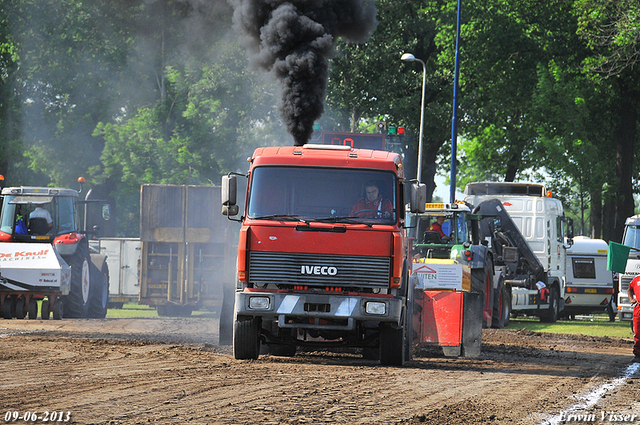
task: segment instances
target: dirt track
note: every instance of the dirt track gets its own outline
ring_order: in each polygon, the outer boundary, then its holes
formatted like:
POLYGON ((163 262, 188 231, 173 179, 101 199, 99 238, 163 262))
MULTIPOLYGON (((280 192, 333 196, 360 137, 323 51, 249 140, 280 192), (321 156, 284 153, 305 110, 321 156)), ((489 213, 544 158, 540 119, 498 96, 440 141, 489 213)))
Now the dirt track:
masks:
POLYGON ((632 366, 631 340, 531 333, 526 331, 484 330, 483 351, 480 359, 460 359, 437 357, 417 357, 404 368, 382 367, 355 354, 304 353, 292 358, 261 356, 258 361, 235 361, 230 354, 230 347, 217 346, 217 321, 210 319, 164 319, 44 320, 0 320, 0 422, 7 411, 27 412, 70 411, 70 423, 94 424, 183 423, 206 424, 313 424, 329 423, 532 424, 553 423, 585 423, 575 415, 594 414, 592 424, 616 423, 600 415, 612 411, 617 415, 640 414, 640 365, 632 366), (626 372, 631 377, 618 379, 626 372))

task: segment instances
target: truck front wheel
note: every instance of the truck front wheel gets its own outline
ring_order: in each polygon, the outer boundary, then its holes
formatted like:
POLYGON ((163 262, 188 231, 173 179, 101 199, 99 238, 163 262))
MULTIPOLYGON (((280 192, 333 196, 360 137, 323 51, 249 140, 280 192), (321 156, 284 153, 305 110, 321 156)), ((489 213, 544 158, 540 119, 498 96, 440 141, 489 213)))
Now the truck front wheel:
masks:
POLYGON ((508 325, 510 319, 511 309, 511 299, 509 289, 501 279, 499 284, 499 288, 495 290, 492 319, 491 328, 501 329, 508 325))
POLYGON ((546 312, 541 315, 540 320, 541 322, 554 323, 557 321, 559 312, 559 303, 558 299, 559 297, 557 288, 554 286, 552 286, 549 291, 549 306, 546 312))
POLYGON ((234 321, 233 340, 233 348, 234 358, 239 360, 244 359, 258 359, 260 351, 260 340, 261 318, 257 317, 238 316, 234 321))

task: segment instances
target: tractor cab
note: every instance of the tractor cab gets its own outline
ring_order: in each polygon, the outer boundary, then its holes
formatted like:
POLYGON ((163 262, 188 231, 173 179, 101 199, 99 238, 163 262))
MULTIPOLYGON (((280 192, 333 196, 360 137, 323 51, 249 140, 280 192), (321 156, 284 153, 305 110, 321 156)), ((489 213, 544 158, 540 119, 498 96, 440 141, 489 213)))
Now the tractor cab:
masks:
POLYGON ((469 206, 461 203, 430 203, 425 205, 425 212, 420 214, 411 214, 409 221, 410 235, 412 242, 412 249, 413 255, 423 258, 435 258, 450 259, 452 247, 475 241, 476 245, 478 237, 470 221, 475 218, 471 213, 469 206))
POLYGON ((52 242, 57 236, 78 231, 78 221, 77 206, 78 192, 72 189, 60 188, 32 187, 10 187, 2 189, 2 208, 0 214, 0 242, 52 242))

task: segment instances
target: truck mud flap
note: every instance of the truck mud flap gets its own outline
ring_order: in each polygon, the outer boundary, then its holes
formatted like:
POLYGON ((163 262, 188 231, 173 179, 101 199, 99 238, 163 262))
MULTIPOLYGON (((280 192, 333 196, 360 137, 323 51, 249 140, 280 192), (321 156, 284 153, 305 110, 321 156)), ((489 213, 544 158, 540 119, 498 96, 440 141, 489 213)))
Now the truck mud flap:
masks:
POLYGON ((480 356, 481 352, 482 320, 483 306, 483 298, 481 293, 464 293, 464 303, 461 356, 475 358, 480 356))

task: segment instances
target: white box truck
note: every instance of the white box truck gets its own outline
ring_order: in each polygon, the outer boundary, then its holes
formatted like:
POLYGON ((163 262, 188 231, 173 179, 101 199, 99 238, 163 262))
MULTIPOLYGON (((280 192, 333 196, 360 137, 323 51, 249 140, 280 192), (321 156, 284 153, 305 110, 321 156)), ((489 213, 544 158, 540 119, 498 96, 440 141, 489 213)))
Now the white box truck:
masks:
POLYGON ((99 247, 100 253, 107 256, 107 262, 110 273, 110 283, 108 301, 108 308, 122 308, 125 303, 133 302, 137 303, 139 295, 139 283, 141 251, 141 244, 139 238, 101 238, 99 242, 99 247))
MULTIPOLYGON (((502 260, 502 270, 507 276, 506 283, 511 289, 511 311, 514 316, 521 314, 539 316, 543 321, 555 322, 565 306, 566 249, 571 244, 572 231, 567 232, 569 242, 565 245, 565 218, 561 201, 552 197, 543 184, 511 182, 477 182, 466 185, 464 201, 476 206, 481 206, 482 210, 473 212, 487 216, 496 216, 495 229, 487 234, 496 232, 503 239, 504 245, 508 247, 496 260, 502 260), (509 228, 513 224, 519 232, 509 228), (509 214, 504 215, 503 210, 509 214)), ((496 275, 501 271, 496 270, 496 275)))
POLYGON ((617 313, 615 306, 615 292, 613 276, 613 272, 607 269, 607 260, 608 246, 607 242, 601 239, 592 239, 582 236, 576 236, 574 240, 574 244, 567 249, 566 286, 565 308, 563 314, 569 317, 579 314, 608 313, 610 321, 614 321, 617 313))

